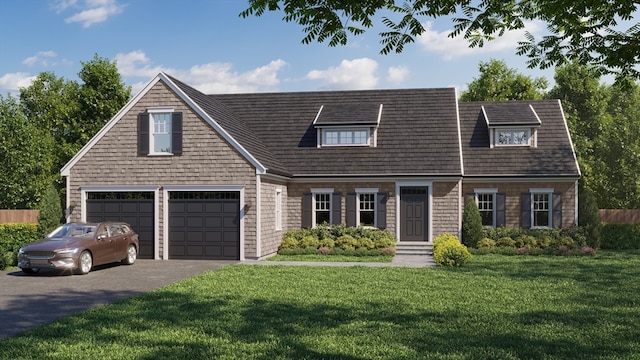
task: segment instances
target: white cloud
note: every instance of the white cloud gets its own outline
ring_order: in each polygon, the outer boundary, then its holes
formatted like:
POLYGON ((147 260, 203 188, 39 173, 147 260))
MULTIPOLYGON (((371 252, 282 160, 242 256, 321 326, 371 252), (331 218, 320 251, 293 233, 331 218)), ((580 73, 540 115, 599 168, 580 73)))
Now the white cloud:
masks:
POLYGON ((70 23, 80 22, 85 29, 97 23, 104 22, 111 16, 121 13, 124 9, 125 5, 118 4, 116 0, 85 0, 80 6, 76 0, 62 0, 54 6, 58 13, 66 10, 69 8, 78 8, 79 11, 73 15, 66 18, 64 22, 70 23))
POLYGON ((421 48, 428 52, 440 54, 445 61, 470 55, 482 54, 498 52, 507 49, 516 49, 519 41, 525 40, 525 30, 534 35, 544 30, 544 26, 542 22, 536 21, 525 22, 525 28, 517 30, 508 31, 502 36, 496 36, 494 40, 485 42, 483 47, 470 48, 468 40, 464 39, 462 34, 452 38, 448 37, 450 30, 439 32, 432 29, 432 22, 427 22, 424 24, 425 32, 417 38, 417 42, 421 48))
POLYGON ((388 68, 387 75, 387 80, 392 83, 398 85, 396 84, 401 84, 410 74, 410 70, 405 66, 393 66, 388 68))
POLYGON ((322 87, 326 89, 370 89, 376 86, 378 79, 375 74, 378 66, 377 62, 368 58, 361 58, 352 60, 343 60, 338 67, 331 67, 325 70, 313 70, 307 73, 307 79, 324 81, 322 87))
POLYGON ((36 77, 24 72, 19 72, 17 73, 7 73, 0 77, 0 89, 4 89, 13 92, 17 92, 21 88, 30 86, 36 77))
MULTIPOLYGON (((199 65, 195 65, 188 69, 176 69, 154 65, 144 52, 138 50, 127 53, 118 53, 115 58, 119 72, 124 77, 142 77, 148 79, 154 76, 161 71, 173 76, 205 93, 234 93, 268 91, 275 91, 280 83, 278 73, 287 63, 280 59, 271 61, 269 64, 241 73, 233 70, 233 64, 214 62, 199 65)), ((138 83, 131 86, 134 93, 142 89, 144 83, 138 83)))
POLYGON ((47 67, 51 65, 49 59, 57 57, 57 54, 53 51, 40 51, 35 55, 27 58, 22 61, 22 64, 29 66, 33 66, 38 64, 47 67))

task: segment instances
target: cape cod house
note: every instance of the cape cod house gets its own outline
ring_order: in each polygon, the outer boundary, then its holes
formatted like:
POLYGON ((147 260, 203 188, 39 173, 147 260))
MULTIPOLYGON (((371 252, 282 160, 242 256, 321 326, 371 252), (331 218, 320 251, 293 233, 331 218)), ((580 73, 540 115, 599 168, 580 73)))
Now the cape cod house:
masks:
POLYGON ((431 242, 434 237, 445 232, 459 234, 465 199, 474 196, 486 226, 533 227, 567 227, 577 223, 577 184, 580 174, 560 101, 458 102, 455 88, 307 92, 207 95, 163 73, 158 74, 65 165, 61 172, 67 181, 68 221, 93 221, 115 219, 130 222, 140 234, 140 257, 160 259, 234 259, 259 258, 275 253, 285 231, 322 223, 372 226, 393 232, 399 242, 412 241, 431 242))

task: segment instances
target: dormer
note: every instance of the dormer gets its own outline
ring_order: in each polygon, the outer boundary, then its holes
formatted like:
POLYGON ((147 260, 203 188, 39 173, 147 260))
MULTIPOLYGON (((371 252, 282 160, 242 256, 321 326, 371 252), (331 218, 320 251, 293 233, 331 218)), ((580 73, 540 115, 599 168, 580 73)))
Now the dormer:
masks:
POLYGON ((355 104, 336 104, 322 105, 319 110, 313 123, 317 131, 317 148, 328 147, 358 146, 367 147, 377 147, 377 131, 381 118, 383 106, 382 104, 377 105, 373 104, 353 103, 355 104))
POLYGON ((491 148, 500 147, 537 147, 537 131, 541 125, 541 121, 532 105, 521 102, 514 102, 512 103, 502 103, 482 106, 482 112, 488 127, 491 148))

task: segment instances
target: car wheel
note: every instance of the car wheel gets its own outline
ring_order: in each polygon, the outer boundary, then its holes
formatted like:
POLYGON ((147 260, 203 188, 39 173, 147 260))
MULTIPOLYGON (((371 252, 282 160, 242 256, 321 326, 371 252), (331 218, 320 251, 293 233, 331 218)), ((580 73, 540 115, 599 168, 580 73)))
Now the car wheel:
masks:
POLYGON ((127 252, 127 256, 123 261, 125 264, 130 265, 134 264, 137 258, 137 251, 135 245, 131 244, 128 247, 127 252))
POLYGON ((78 261, 78 267, 75 272, 77 274, 83 275, 87 274, 91 270, 93 262, 91 253, 90 252, 85 250, 81 254, 78 261))
POLYGON ((39 272, 41 270, 38 268, 21 268, 22 272, 24 272, 26 274, 35 274, 39 272))

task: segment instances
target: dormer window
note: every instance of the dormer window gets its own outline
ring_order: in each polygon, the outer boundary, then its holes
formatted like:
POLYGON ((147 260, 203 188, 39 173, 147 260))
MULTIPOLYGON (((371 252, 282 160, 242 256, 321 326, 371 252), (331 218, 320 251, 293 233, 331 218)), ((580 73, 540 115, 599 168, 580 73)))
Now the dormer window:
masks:
POLYGON ((353 145, 368 146, 370 142, 370 128, 360 129, 325 129, 327 128, 321 130, 322 146, 346 146, 353 145))
POLYGON ((537 147, 537 129, 541 126, 541 122, 533 106, 524 102, 516 101, 492 105, 488 105, 482 106, 482 113, 488 126, 491 147, 537 147))
POLYGON ((496 145, 501 146, 531 146, 531 129, 496 129, 496 145))
POLYGON ((317 132, 317 147, 355 146, 370 147, 377 147, 377 129, 379 125, 382 113, 382 104, 360 103, 342 104, 333 104, 321 106, 317 114, 313 124, 317 132))

